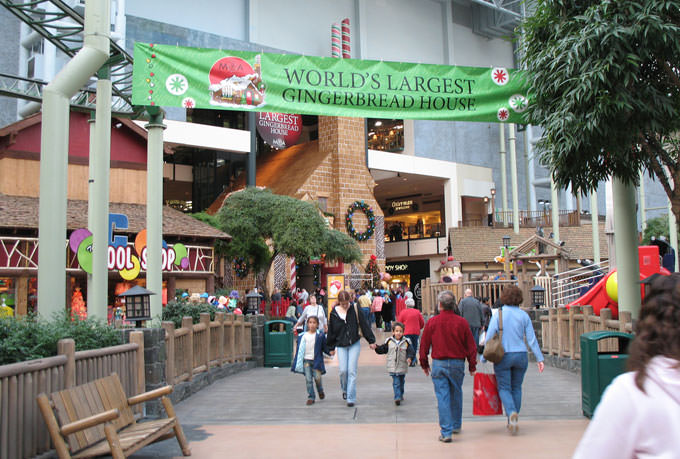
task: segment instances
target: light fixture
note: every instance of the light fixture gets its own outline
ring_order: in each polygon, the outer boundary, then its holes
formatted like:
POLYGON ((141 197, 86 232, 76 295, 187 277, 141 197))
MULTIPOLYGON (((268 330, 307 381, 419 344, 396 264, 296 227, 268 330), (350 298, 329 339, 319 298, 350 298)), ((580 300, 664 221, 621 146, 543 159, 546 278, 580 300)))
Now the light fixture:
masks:
POLYGON ((502 241, 503 239, 503 247, 507 250, 510 246, 511 237, 506 235, 507 236, 503 236, 502 241))
POLYGON ((485 204, 487 204, 489 200, 489 198, 485 196, 483 199, 485 204))
POLYGON ((374 125, 375 126, 382 126, 382 121, 379 120, 375 122, 374 125))
POLYGON ((490 191, 491 196, 495 196, 496 192, 496 189, 495 188, 491 188, 490 191))

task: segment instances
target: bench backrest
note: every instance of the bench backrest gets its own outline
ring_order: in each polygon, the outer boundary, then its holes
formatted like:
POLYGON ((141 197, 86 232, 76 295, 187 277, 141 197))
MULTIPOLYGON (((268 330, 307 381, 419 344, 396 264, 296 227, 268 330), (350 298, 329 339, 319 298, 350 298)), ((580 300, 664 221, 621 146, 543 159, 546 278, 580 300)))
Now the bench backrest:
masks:
MULTIPOLYGON (((113 372, 110 376, 68 389, 52 393, 49 397, 52 402, 60 426, 112 409, 119 409, 120 417, 113 422, 114 427, 118 430, 135 422, 132 411, 128 405, 126 396, 117 374, 113 372)), ((102 424, 71 435, 67 438, 71 452, 74 453, 105 438, 104 425, 102 424)))

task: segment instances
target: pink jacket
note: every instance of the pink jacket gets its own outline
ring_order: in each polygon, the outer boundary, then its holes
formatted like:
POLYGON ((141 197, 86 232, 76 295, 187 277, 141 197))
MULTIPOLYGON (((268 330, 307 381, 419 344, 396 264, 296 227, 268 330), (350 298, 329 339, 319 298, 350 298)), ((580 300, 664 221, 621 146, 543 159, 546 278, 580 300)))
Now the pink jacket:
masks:
POLYGON ((635 373, 629 372, 616 377, 605 391, 592 420, 579 444, 573 457, 579 459, 584 458, 613 459, 640 458, 680 458, 680 370, 678 361, 667 357, 657 356, 649 361, 647 368, 647 377, 644 383, 644 393, 637 388, 634 379, 635 373))

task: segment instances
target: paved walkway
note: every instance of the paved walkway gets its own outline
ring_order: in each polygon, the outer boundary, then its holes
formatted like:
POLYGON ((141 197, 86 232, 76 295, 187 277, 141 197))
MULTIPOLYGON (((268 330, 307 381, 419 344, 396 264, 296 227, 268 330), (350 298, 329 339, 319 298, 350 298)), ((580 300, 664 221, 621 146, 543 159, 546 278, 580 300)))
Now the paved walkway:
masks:
MULTIPOLYGON (((288 368, 259 368, 234 375, 214 383, 176 406, 177 415, 191 444, 194 457, 292 458, 301 456, 305 450, 322 451, 324 457, 413 457, 417 454, 437 457, 486 458, 518 457, 529 458, 570 458, 587 424, 580 407, 580 376, 548 366, 541 375, 532 363, 525 377, 519 436, 510 437, 506 430, 504 417, 472 417, 472 377, 466 375, 463 387, 464 400, 462 433, 449 445, 436 441, 439 434, 435 397, 430 379, 419 368, 411 368, 406 380, 404 402, 398 407, 393 404, 391 381, 385 370, 384 356, 377 356, 364 342, 360 356, 356 407, 348 408, 341 397, 336 359, 327 363, 327 374, 323 377, 326 399, 307 407, 304 377, 290 372, 288 368)), ((168 440, 142 450, 135 458, 156 457, 179 457, 181 453, 175 440, 168 440)))

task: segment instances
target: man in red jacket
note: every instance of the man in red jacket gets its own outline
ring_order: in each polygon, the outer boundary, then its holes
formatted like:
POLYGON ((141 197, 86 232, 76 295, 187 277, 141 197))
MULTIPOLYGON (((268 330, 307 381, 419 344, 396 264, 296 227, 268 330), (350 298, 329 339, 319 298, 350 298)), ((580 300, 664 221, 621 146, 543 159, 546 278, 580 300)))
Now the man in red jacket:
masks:
MULTIPOLYGON (((424 320, 420 311, 415 308, 415 301, 411 298, 407 298, 405 301, 406 308, 399 313, 397 317, 397 322, 402 322, 405 326, 404 334, 411 342, 415 351, 417 352, 420 333, 424 326, 424 320)), ((415 367, 416 363, 415 359, 410 365, 415 367)))
POLYGON ((476 368, 476 359, 477 347, 467 321, 453 312, 456 301, 451 291, 444 291, 438 294, 438 301, 440 314, 428 320, 425 326, 421 342, 419 358, 421 366, 426 375, 431 375, 438 404, 439 421, 441 432, 439 441, 448 443, 452 441, 451 434, 460 432, 462 421, 462 385, 464 377, 464 364, 467 357, 470 375, 474 375, 476 368), (427 358, 432 347, 432 370, 427 358))

